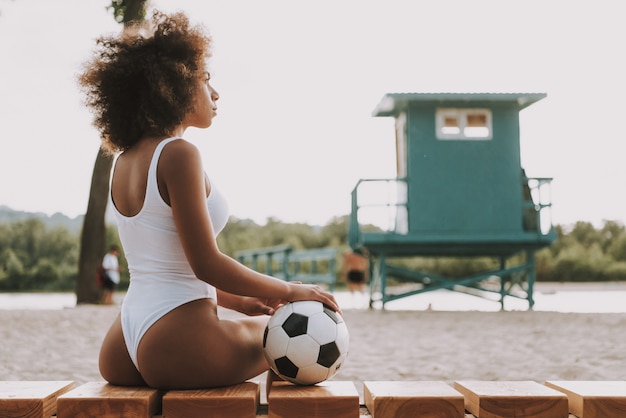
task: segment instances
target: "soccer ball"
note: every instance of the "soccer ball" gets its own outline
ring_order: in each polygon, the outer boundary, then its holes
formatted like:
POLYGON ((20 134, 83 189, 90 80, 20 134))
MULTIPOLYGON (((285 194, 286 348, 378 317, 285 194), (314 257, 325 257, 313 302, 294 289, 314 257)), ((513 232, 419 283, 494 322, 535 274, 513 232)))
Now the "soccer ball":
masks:
POLYGON ((341 315, 319 302, 315 301, 298 301, 284 305, 278 309, 270 319, 266 327, 263 339, 264 354, 273 371, 282 378, 293 383, 303 385, 312 385, 331 378, 335 375, 343 363, 348 353, 349 339, 348 329, 341 315))

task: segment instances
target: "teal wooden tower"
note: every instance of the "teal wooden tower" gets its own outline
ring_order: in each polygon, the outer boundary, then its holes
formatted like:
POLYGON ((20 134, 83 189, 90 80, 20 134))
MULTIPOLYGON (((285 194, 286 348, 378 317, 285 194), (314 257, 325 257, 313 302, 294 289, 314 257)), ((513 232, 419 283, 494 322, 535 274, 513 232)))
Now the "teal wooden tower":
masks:
POLYGON ((395 133, 397 177, 392 179, 362 179, 353 190, 349 237, 351 247, 358 251, 367 251, 374 261, 370 305, 380 302, 384 303, 406 296, 438 289, 446 289, 474 293, 497 292, 503 308, 505 295, 526 299, 532 309, 535 274, 534 251, 552 243, 556 237, 550 218, 550 178, 527 178, 521 164, 519 114, 521 110, 545 97, 543 93, 520 94, 402 93, 385 95, 373 112, 373 116, 395 118, 395 133), (412 256, 459 257, 491 256, 499 259, 500 268, 463 278, 452 279, 421 271, 413 271, 393 265, 388 259, 412 256), (415 283, 417 288, 406 292, 392 294, 387 287, 389 279, 415 283), (377 216, 386 218, 387 226, 381 231, 364 227, 377 216), (507 260, 516 259, 516 265, 508 266, 507 260))

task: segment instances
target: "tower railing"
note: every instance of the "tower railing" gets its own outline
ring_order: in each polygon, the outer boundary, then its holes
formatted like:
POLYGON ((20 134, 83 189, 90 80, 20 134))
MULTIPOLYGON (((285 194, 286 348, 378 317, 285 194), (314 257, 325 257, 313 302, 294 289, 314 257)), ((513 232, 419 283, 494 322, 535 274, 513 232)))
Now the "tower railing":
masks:
POLYGON ((529 232, 535 232, 540 236, 549 234, 553 230, 552 221, 551 183, 554 178, 542 177, 524 177, 523 212, 523 217, 524 229, 529 232))
MULTIPOLYGON (((407 234, 408 230, 408 221, 409 205, 407 195, 407 178, 373 178, 371 179, 360 179, 351 192, 351 212, 349 222, 349 244, 353 247, 360 242, 363 226, 368 226, 383 233, 407 234)), ((539 236, 549 235, 553 230, 552 221, 551 183, 553 178, 543 177, 523 177, 522 219, 524 232, 535 233, 539 236)))
POLYGON ((408 221, 407 178, 380 178, 378 179, 360 179, 351 192, 351 211, 349 223, 349 242, 351 246, 355 245, 360 242, 361 230, 361 225, 371 225, 373 229, 377 228, 384 232, 406 232, 404 226, 398 223, 408 221))

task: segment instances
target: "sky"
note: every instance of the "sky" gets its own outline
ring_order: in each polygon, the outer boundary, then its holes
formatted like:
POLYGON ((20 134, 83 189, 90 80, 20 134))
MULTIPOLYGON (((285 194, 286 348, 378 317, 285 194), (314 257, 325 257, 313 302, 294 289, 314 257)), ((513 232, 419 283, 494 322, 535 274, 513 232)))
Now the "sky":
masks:
MULTIPOLYGON (((200 148, 207 174, 228 198, 232 215, 262 223, 270 216, 286 222, 322 224, 350 212, 350 193, 360 178, 395 178, 394 118, 372 116, 372 112, 386 93, 441 92, 544 93, 548 96, 520 113, 522 165, 530 177, 552 177, 552 223, 566 225, 585 220, 600 226, 605 219, 626 222, 626 167, 624 149, 626 130, 618 128, 626 113, 626 62, 623 58, 626 35, 621 0, 534 0, 514 1, 502 0, 266 0, 152 0, 152 7, 168 12, 179 10, 187 12, 192 22, 205 25, 215 42, 210 67, 214 87, 220 92, 218 115, 209 130, 189 129, 184 136, 200 148)), ((85 212, 99 139, 75 81, 98 36, 120 31, 107 7, 111 0, 0 0, 0 204, 19 210, 76 216, 85 212)))

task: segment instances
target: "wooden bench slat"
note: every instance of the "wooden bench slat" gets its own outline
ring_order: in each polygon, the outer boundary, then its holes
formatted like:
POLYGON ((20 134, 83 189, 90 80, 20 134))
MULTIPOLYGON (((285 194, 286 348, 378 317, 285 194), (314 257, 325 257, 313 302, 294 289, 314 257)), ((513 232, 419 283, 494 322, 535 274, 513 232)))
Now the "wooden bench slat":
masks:
POLYGON ((238 385, 213 389, 169 391, 162 398, 162 415, 167 418, 252 418, 256 418, 260 397, 260 384, 252 382, 245 382, 238 385))
POLYGON ((466 409, 478 418, 498 418, 502 417, 531 418, 569 418, 567 397, 562 393, 533 381, 456 381, 453 386, 464 395, 466 409))
POLYGON ((546 381, 546 386, 553 388, 567 395, 569 403, 569 411, 579 418, 621 418, 626 417, 626 381, 546 381))
POLYGON ((408 418, 418 416, 436 416, 440 418, 465 418, 464 398, 462 394, 444 382, 436 381, 364 381, 364 399, 365 403, 373 418, 408 418))
POLYGON ((337 418, 359 418, 360 406, 358 393, 353 383, 348 381, 327 381, 311 386, 299 386, 288 382, 274 381, 272 385, 268 397, 268 418, 326 418, 330 417, 337 418))
POLYGON ((0 417, 5 418, 49 418, 56 413, 57 397, 70 390, 74 387, 74 381, 0 381, 0 417))
POLYGON ((163 391, 146 387, 128 387, 114 386, 104 382, 89 382, 57 398, 57 418, 85 418, 89 417, 110 418, 150 418, 160 410, 163 391))

